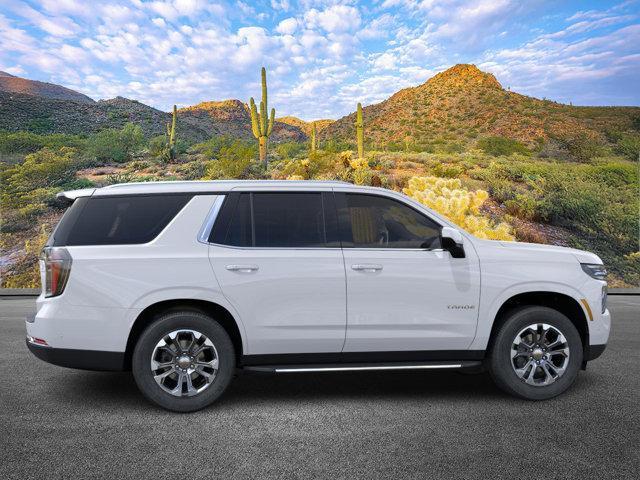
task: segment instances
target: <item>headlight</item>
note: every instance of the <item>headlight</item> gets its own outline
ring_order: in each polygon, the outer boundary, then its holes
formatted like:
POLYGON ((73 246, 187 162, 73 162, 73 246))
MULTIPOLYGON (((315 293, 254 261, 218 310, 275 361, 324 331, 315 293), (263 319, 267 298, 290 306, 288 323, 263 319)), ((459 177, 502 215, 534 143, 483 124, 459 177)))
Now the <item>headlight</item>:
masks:
POLYGON ((607 271, 603 264, 593 264, 581 263, 582 270, 591 277, 598 280, 606 280, 607 271))
POLYGON ((605 283, 602 288, 601 308, 601 313, 604 314, 607 308, 607 286, 605 283))

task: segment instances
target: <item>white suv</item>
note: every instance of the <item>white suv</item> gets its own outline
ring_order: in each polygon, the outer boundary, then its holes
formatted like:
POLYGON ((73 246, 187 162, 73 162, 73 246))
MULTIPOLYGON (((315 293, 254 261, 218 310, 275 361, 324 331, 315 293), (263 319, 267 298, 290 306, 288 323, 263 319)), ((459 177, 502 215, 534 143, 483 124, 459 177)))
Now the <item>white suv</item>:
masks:
POLYGON ((606 272, 598 255, 561 247, 478 239, 406 196, 383 189, 355 186, 340 182, 218 181, 127 184, 61 193, 60 197, 72 202, 42 253, 43 291, 37 301, 37 315, 26 320, 28 348, 38 357, 56 365, 93 370, 131 370, 141 391, 148 399, 172 411, 193 411, 209 405, 224 392, 237 368, 274 372, 416 369, 487 369, 501 389, 525 399, 547 399, 567 390, 586 363, 603 353, 612 321, 606 306, 606 272))

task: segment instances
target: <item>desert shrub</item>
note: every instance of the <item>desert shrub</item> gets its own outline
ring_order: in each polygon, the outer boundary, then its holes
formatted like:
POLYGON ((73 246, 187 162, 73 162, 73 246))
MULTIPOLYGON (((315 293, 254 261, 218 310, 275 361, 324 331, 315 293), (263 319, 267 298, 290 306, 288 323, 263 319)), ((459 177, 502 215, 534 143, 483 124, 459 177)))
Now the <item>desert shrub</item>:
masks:
POLYGON ((43 134, 50 133, 53 129, 54 125, 52 120, 47 116, 36 118, 30 120, 27 125, 27 129, 31 132, 38 134, 43 134))
POLYGON ((617 141, 615 147, 616 152, 632 160, 640 160, 640 134, 623 134, 617 141))
POLYGON ((52 201, 58 191, 62 190, 65 185, 75 180, 75 173, 81 164, 76 157, 76 149, 64 147, 56 151, 46 148, 26 156, 24 162, 5 169, 0 173, 0 182, 2 186, 0 197, 0 203, 3 208, 29 209, 22 212, 33 214, 42 210, 47 202, 52 201))
POLYGON ((186 180, 198 180, 205 176, 206 166, 206 162, 199 160, 194 161, 190 162, 180 165, 176 168, 176 172, 186 180))
POLYGON ((526 194, 515 194, 514 198, 504 201, 507 213, 519 218, 529 220, 535 220, 537 217, 539 209, 539 203, 532 195, 526 194))
POLYGON ((600 143, 597 138, 584 132, 576 132, 575 134, 567 135, 557 139, 568 152, 571 157, 576 160, 582 162, 587 162, 600 155, 604 152, 600 143))
POLYGON ((325 151, 316 151, 309 154, 308 158, 290 160, 285 162, 282 168, 282 177, 292 179, 315 179, 319 177, 331 177, 336 170, 340 163, 336 155, 325 151))
POLYGON ((152 137, 149 141, 148 146, 149 154, 154 157, 158 157, 163 156, 166 150, 167 141, 165 135, 160 135, 152 137))
POLYGON ((2 288, 36 288, 40 287, 40 272, 38 258, 49 236, 47 228, 43 225, 36 236, 25 241, 24 245, 22 250, 24 254, 18 263, 16 271, 2 279, 2 288))
POLYGON ((308 149, 308 145, 304 143, 300 142, 285 142, 276 144, 274 149, 277 155, 282 159, 292 159, 297 157, 305 153, 308 149))
POLYGON ((121 130, 109 129, 103 130, 93 135, 89 139, 89 143, 88 150, 90 155, 100 162, 107 162, 112 161, 121 163, 126 161, 142 147, 144 139, 140 126, 128 122, 121 130))
POLYGON ((442 163, 437 163, 432 169, 434 175, 438 177, 453 178, 457 178, 463 173, 464 169, 460 166, 442 163))
POLYGON ((244 142, 239 140, 235 140, 226 146, 221 146, 217 151, 217 159, 207 162, 205 170, 205 179, 234 179, 241 178, 257 154, 256 144, 244 142))
POLYGON ((495 224, 487 218, 480 215, 480 207, 488 198, 488 193, 483 190, 470 191, 462 187, 460 179, 447 179, 430 176, 428 177, 414 177, 409 180, 408 185, 403 191, 404 193, 446 217, 474 235, 481 238, 508 240, 514 240, 509 224, 504 223, 495 224))
POLYGON ((58 149, 62 147, 70 147, 75 148, 80 151, 86 148, 86 139, 78 135, 58 134, 42 135, 30 132, 22 131, 16 132, 0 132, 0 153, 18 153, 23 154, 32 153, 46 147, 53 149, 58 149))
POLYGON ((516 153, 526 155, 530 153, 526 146, 516 140, 504 137, 495 136, 479 138, 477 146, 487 154, 495 156, 508 156, 516 153))

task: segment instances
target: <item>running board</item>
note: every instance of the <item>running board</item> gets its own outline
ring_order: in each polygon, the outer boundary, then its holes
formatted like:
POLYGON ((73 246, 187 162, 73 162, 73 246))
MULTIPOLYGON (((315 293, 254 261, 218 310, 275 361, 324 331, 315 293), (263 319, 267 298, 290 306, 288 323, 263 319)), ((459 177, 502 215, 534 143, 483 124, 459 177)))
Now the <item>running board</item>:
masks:
POLYGON ((458 369, 478 367, 483 363, 479 361, 462 361, 460 362, 407 362, 355 364, 346 363, 334 364, 312 364, 290 365, 273 365, 245 366, 244 370, 261 372, 282 373, 326 372, 365 371, 402 370, 458 369))

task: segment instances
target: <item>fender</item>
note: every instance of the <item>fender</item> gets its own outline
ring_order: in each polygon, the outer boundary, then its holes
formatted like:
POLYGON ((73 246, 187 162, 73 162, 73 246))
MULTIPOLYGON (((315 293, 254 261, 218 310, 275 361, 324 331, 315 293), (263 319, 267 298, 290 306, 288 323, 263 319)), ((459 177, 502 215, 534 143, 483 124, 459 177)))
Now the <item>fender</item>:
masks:
POLYGON ((571 286, 560 282, 540 281, 534 282, 524 282, 509 286, 503 290, 489 303, 484 301, 484 293, 481 291, 481 303, 479 311, 479 319, 475 337, 469 348, 472 350, 485 350, 487 347, 492 328, 497 314, 502 305, 514 296, 525 293, 536 292, 545 292, 561 294, 571 297, 579 304, 586 318, 589 318, 589 314, 580 300, 585 297, 577 289, 571 286))
POLYGON ((207 288, 197 288, 191 286, 182 288, 163 288, 151 291, 136 300, 129 311, 127 319, 127 334, 124 340, 123 350, 126 345, 127 339, 136 320, 142 311, 155 304, 165 301, 169 301, 178 299, 183 300, 195 300, 218 304, 228 310, 234 318, 238 326, 242 342, 242 346, 245 352, 248 346, 246 330, 236 309, 227 300, 222 293, 218 290, 207 288))

